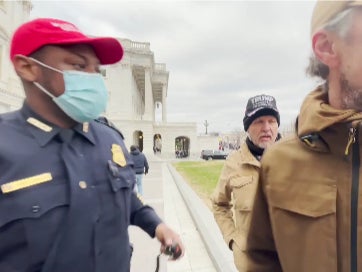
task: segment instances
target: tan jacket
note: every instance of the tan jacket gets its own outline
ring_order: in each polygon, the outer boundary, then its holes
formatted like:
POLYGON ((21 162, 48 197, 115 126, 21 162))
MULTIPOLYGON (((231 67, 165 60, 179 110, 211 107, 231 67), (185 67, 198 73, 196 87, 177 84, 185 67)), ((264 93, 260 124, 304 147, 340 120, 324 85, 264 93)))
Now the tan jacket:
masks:
POLYGON ((357 157, 361 152, 361 132, 353 144, 353 132, 350 126, 356 126, 360 130, 359 124, 362 120, 362 114, 349 110, 337 110, 328 105, 326 92, 319 88, 310 94, 303 103, 299 117, 298 132, 293 138, 275 144, 263 155, 260 180, 253 212, 250 230, 247 241, 247 253, 249 258, 246 271, 295 272, 335 272, 362 271, 362 187, 359 183, 362 177, 360 163, 354 163, 357 167, 353 174, 352 160, 356 161, 357 157), (357 193, 351 197, 351 191, 357 193), (353 265, 357 265, 356 269, 352 269, 353 265))
POLYGON ((250 221, 250 212, 252 208, 256 191, 259 176, 260 162, 251 154, 245 142, 239 150, 231 154, 226 160, 223 168, 216 188, 212 196, 213 212, 216 221, 223 235, 226 244, 230 247, 231 240, 233 241, 234 261, 237 268, 241 271, 243 257, 240 251, 245 249, 245 245, 246 233, 249 227, 250 221), (233 215, 235 210, 235 217, 233 215))

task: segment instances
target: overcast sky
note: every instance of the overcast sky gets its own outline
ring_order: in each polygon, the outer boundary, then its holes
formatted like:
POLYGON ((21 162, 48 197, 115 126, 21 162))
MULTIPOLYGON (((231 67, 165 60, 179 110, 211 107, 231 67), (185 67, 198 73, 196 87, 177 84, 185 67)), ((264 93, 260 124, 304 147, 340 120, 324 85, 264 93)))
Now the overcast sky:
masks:
POLYGON ((296 117, 303 98, 317 85, 316 80, 306 77, 305 72, 311 50, 309 32, 311 14, 315 1, 179 1, 175 2, 159 1, 33 1, 32 17, 53 17, 69 21, 75 24, 83 31, 91 35, 109 35, 141 42, 149 42, 157 63, 165 63, 169 73, 167 116, 169 122, 196 122, 199 134, 205 132, 203 124, 206 119, 209 123, 208 132, 224 132, 242 129, 242 120, 247 100, 251 96, 264 93, 275 96, 280 111, 282 127, 290 126, 296 117))

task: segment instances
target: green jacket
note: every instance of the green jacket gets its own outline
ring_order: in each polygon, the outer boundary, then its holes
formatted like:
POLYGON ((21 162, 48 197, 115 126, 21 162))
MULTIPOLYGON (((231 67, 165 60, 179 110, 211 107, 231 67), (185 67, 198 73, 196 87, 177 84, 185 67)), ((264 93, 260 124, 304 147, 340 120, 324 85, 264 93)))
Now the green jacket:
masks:
POLYGON ((333 272, 362 271, 362 258, 357 258, 361 255, 362 245, 362 204, 361 191, 358 187, 361 179, 359 158, 361 137, 357 137, 356 131, 359 130, 362 119, 362 114, 351 110, 338 110, 331 107, 327 102, 327 94, 321 87, 308 95, 301 108, 297 126, 297 134, 274 145, 263 154, 261 173, 252 218, 250 230, 247 241, 247 251, 248 259, 246 271, 295 272, 333 272))

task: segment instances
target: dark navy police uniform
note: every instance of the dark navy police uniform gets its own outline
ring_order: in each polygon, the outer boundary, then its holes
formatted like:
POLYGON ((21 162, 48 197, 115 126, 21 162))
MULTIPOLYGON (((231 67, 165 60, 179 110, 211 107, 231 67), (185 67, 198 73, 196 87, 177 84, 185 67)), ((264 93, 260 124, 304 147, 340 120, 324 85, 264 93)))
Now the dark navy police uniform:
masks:
POLYGON ((156 227, 161 221, 152 208, 143 203, 132 191, 135 179, 129 155, 120 134, 115 130, 99 122, 94 121, 89 123, 79 124, 74 129, 62 129, 46 122, 25 104, 21 110, 0 115, 0 272, 125 272, 130 270, 130 251, 128 229, 129 224, 138 226, 154 238, 156 227))

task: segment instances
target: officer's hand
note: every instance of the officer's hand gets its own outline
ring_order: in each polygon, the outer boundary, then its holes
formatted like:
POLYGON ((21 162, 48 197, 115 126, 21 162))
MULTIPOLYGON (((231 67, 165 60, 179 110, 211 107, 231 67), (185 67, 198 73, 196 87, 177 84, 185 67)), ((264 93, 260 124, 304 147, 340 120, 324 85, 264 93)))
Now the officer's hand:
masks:
POLYGON ((178 234, 176 233, 164 223, 161 223, 157 226, 155 234, 157 238, 161 243, 161 252, 164 253, 168 251, 168 248, 177 246, 177 249, 178 253, 181 249, 181 254, 178 256, 173 256, 172 260, 175 260, 182 257, 184 254, 185 249, 181 240, 178 234))
POLYGON ((145 175, 149 174, 148 173, 148 169, 145 170, 145 175))

